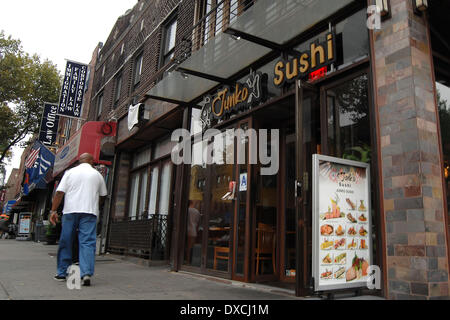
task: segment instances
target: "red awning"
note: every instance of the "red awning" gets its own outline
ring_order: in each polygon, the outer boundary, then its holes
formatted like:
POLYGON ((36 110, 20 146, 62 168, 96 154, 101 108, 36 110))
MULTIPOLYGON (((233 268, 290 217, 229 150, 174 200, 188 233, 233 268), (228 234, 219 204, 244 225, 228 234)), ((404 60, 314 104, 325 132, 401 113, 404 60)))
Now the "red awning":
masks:
POLYGON ((82 154, 89 153, 93 155, 95 164, 101 164, 110 165, 110 162, 100 160, 100 153, 103 139, 107 139, 107 137, 114 137, 116 134, 117 126, 117 122, 87 122, 82 128, 75 133, 65 145, 58 149, 55 158, 53 170, 53 177, 57 176, 77 161, 82 154))

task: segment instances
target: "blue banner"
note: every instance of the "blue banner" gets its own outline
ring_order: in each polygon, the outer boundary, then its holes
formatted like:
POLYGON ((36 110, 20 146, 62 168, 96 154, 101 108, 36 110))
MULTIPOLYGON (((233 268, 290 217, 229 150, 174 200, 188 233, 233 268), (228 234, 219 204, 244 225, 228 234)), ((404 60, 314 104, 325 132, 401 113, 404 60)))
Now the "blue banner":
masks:
POLYGON ((41 122, 40 130, 39 139, 44 145, 48 146, 52 146, 56 142, 56 138, 58 129, 59 121, 59 116, 57 115, 58 109, 58 105, 45 103, 42 117, 41 122))
POLYGON ((40 141, 36 141, 31 150, 25 162, 25 175, 23 185, 23 193, 27 195, 35 188, 42 189, 46 187, 47 182, 45 181, 45 177, 49 171, 53 166, 55 158, 54 154, 47 149, 40 141))
POLYGON ((3 213, 5 214, 9 213, 12 209, 13 206, 16 202, 16 200, 11 200, 9 201, 5 204, 5 205, 3 209, 3 213))
POLYGON ((80 118, 81 114, 84 94, 85 90, 86 80, 88 69, 88 65, 67 61, 67 63, 65 71, 64 80, 61 91, 60 99, 58 107, 58 114, 64 116, 78 118, 80 118))

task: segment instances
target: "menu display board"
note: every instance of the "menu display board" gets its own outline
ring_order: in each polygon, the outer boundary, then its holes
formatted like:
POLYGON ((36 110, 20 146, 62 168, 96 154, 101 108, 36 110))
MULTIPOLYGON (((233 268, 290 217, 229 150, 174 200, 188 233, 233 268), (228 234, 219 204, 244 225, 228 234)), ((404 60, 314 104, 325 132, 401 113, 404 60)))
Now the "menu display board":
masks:
POLYGON ((19 226, 18 235, 21 236, 29 236, 31 229, 30 231, 31 223, 31 213, 20 213, 19 216, 19 226))
POLYGON ((370 168, 369 164, 318 155, 313 155, 313 248, 313 263, 314 285, 315 291, 326 291, 339 289, 365 287, 368 279, 368 269, 372 262, 371 223, 370 198, 370 168))

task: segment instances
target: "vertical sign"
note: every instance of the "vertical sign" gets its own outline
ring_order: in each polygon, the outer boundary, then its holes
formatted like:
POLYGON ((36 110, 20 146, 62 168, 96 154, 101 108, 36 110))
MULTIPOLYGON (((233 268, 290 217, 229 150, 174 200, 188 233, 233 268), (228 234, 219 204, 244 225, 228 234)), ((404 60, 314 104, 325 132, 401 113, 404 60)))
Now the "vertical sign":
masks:
POLYGON ((41 142, 48 147, 52 146, 56 141, 57 134, 59 122, 59 117, 57 114, 58 110, 58 106, 54 104, 44 103, 44 109, 41 121, 39 140, 41 142))
POLYGON ((58 114, 64 116, 78 118, 80 118, 84 94, 84 90, 86 82, 86 78, 88 69, 87 65, 82 64, 70 61, 67 61, 60 99, 58 107, 58 114))
POLYGON ((370 193, 370 168, 369 164, 318 155, 313 155, 314 172, 313 179, 313 268, 315 291, 325 291, 349 288, 366 287, 369 275, 369 268, 372 264, 370 193))

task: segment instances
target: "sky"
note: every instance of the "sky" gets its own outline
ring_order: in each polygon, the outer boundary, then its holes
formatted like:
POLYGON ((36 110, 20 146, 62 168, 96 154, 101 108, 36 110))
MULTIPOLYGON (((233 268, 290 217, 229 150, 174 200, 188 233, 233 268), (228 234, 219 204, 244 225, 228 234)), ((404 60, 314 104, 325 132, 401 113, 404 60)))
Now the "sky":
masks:
MULTIPOLYGON (((117 19, 136 4, 138 0, 79 0, 75 1, 59 0, 0 0, 0 28, 6 35, 10 35, 15 39, 21 40, 24 51, 30 54, 38 54, 42 60, 48 59, 56 64, 62 75, 64 70, 67 59, 84 63, 89 63, 95 48, 99 42, 105 43, 117 19)), ((21 154, 23 150, 16 147, 13 151, 13 159, 7 167, 6 180, 13 167, 19 167, 21 154)))

